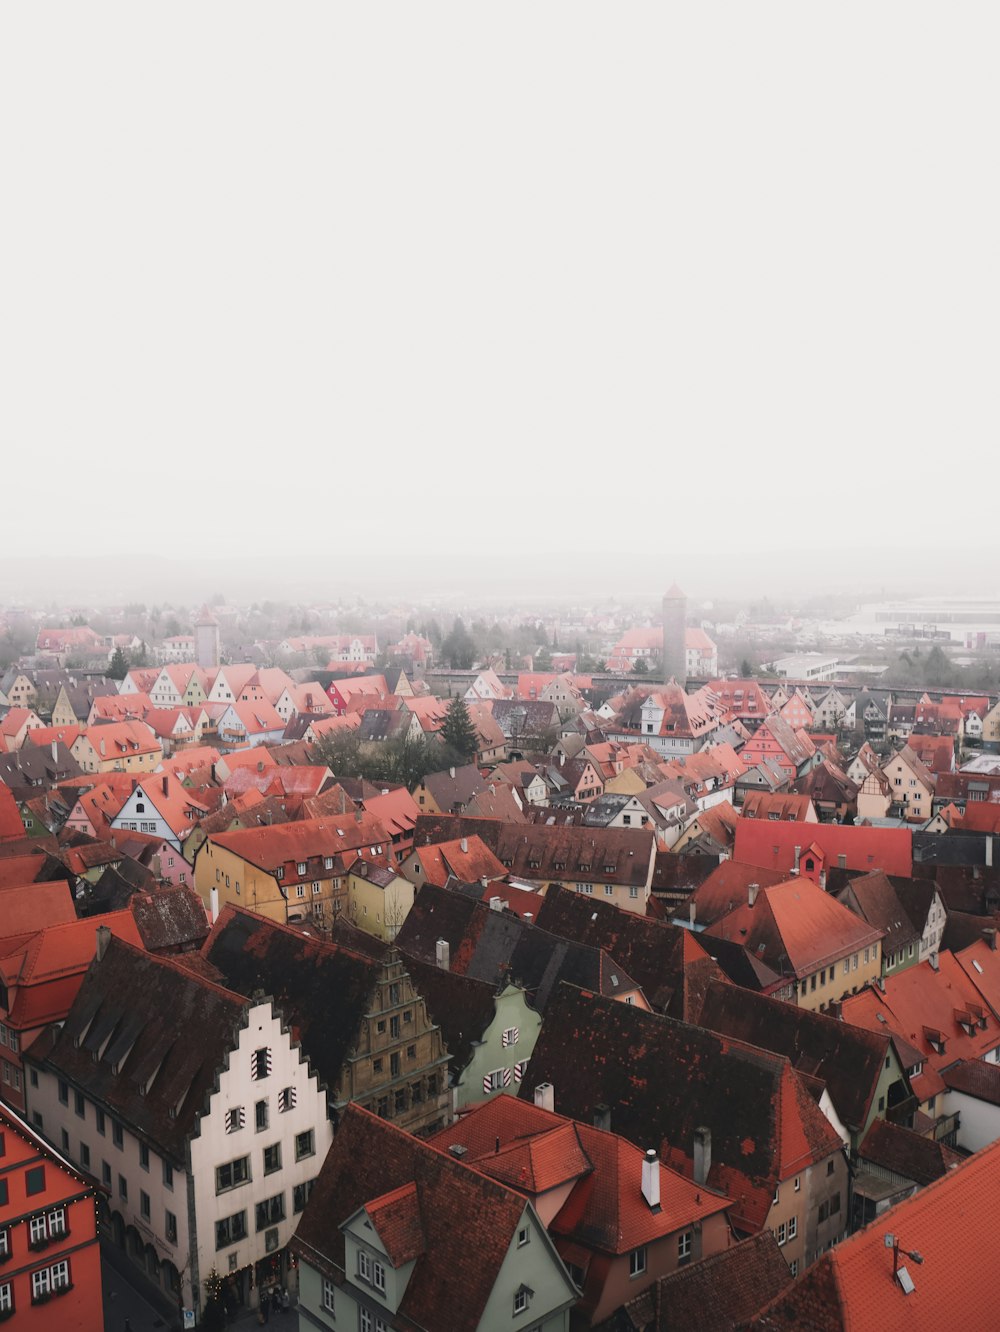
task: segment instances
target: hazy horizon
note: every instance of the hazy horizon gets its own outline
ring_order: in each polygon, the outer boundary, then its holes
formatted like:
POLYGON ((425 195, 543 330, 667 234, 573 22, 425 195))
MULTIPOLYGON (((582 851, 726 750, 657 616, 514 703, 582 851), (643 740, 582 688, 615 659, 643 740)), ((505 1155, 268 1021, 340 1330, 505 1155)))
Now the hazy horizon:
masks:
POLYGON ((4 117, 0 345, 5 373, 0 428, 9 489, 0 532, 0 594, 116 600, 283 593, 296 600, 315 587, 533 596, 654 594, 677 578, 692 596, 906 586, 979 586, 1000 554, 998 529, 981 507, 997 435, 998 182, 995 143, 1000 97, 993 67, 1000 21, 996 7, 764 5, 721 9, 579 3, 493 11, 455 3, 380 7, 182 5, 160 10, 98 0, 94 5, 7 6, 0 15, 0 109, 4 117))

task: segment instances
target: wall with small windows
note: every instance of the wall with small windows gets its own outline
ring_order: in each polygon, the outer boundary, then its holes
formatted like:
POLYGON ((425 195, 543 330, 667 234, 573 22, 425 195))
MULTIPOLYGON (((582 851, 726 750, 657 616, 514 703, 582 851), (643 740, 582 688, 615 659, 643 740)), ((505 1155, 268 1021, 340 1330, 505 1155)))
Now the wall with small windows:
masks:
POLYGON ((199 1282, 214 1266, 223 1276, 284 1248, 291 1236, 332 1140, 332 1127, 326 1113, 326 1093, 268 1002, 250 1007, 247 1024, 242 1028, 198 1131, 189 1144, 197 1227, 195 1268, 199 1282))
POLYGON ((484 1033, 482 1043, 474 1045, 470 1062, 461 1073, 455 1089, 457 1109, 496 1095, 508 1094, 517 1096, 541 1026, 541 1017, 528 1003, 523 989, 509 984, 495 1000, 495 1017, 484 1033))
POLYGON ((97 1328, 103 1325, 103 1300, 99 1245, 97 1241, 96 1190, 47 1147, 20 1117, 0 1106, 0 1322, 9 1319, 15 1328, 97 1328))
POLYGON ((107 1191, 106 1204, 112 1229, 121 1245, 125 1235, 142 1238, 139 1252, 126 1251, 141 1264, 145 1275, 173 1297, 172 1272, 183 1269, 190 1246, 186 1174, 182 1162, 167 1155, 156 1144, 139 1136, 107 1107, 95 1102, 85 1089, 75 1087, 40 1063, 28 1066, 28 1117, 33 1126, 51 1141, 71 1163, 100 1181, 107 1191))

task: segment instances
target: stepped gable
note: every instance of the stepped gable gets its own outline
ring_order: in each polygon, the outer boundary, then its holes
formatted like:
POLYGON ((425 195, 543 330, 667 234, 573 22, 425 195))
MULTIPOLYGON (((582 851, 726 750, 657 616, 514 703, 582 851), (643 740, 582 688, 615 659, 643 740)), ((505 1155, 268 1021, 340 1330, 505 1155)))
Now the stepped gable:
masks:
POLYGON ((355 1038, 375 986, 379 964, 372 959, 306 935, 293 928, 274 923, 262 917, 227 904, 203 947, 203 957, 217 969, 230 989, 243 996, 265 995, 273 999, 314 1070, 330 1091, 335 1090, 343 1063, 355 1038))
POLYGON ((112 1109, 137 1132, 159 1142, 183 1159, 185 1139, 195 1130, 198 1115, 205 1109, 217 1075, 246 1018, 249 1001, 198 976, 168 958, 157 957, 112 936, 102 961, 92 963, 62 1028, 50 1028, 31 1049, 32 1055, 112 1109))

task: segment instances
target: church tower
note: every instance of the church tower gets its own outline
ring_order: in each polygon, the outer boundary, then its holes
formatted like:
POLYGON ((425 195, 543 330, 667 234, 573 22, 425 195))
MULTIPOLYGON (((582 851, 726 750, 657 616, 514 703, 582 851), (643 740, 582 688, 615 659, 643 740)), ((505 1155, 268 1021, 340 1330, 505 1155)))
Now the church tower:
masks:
POLYGON ((673 677, 683 689, 686 679, 686 655, 685 638, 686 616, 686 596, 675 582, 664 595, 662 603, 662 621, 663 641, 662 658, 664 682, 668 682, 673 677))

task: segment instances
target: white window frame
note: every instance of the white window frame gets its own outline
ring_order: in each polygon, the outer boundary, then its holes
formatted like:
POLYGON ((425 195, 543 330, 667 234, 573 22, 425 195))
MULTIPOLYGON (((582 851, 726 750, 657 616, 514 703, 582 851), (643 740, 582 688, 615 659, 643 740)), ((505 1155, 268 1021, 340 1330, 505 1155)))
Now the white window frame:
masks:
POLYGON ((645 1273, 647 1269, 647 1253, 646 1246, 640 1246, 629 1252, 629 1271, 630 1279, 641 1275, 645 1273))

